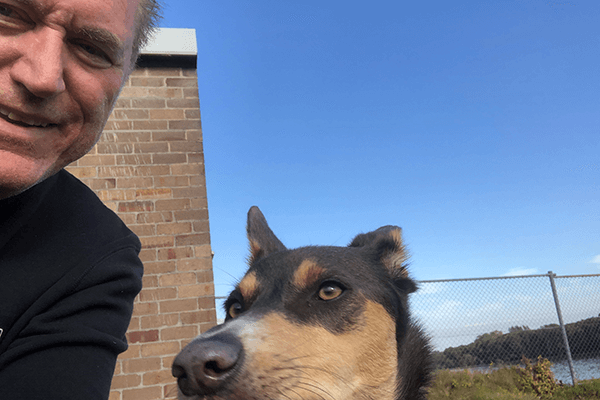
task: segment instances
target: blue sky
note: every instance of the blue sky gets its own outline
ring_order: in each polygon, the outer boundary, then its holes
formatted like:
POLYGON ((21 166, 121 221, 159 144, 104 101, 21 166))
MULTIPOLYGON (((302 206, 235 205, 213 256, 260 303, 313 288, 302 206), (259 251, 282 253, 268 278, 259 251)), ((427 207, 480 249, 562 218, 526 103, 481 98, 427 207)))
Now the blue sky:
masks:
POLYGON ((412 276, 420 280, 494 276, 553 271, 559 275, 600 273, 600 1, 373 1, 171 0, 167 5, 163 27, 196 28, 198 47, 198 71, 216 295, 224 296, 246 269, 245 216, 251 205, 259 205, 274 231, 289 248, 312 244, 345 245, 357 234, 390 224, 401 226, 410 252, 412 276))

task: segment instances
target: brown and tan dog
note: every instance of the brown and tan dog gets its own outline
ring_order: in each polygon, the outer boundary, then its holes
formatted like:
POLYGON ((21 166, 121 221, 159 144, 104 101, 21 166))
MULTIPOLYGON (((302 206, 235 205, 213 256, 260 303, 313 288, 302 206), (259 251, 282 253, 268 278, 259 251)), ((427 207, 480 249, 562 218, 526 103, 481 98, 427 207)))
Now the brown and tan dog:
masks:
POLYGON ((249 211, 247 228, 251 251, 249 270, 224 303, 227 314, 225 322, 201 335, 188 344, 175 359, 172 370, 178 381, 180 400, 381 400, 424 399, 430 378, 430 353, 427 338, 411 320, 408 309, 408 294, 416 290, 416 285, 408 276, 400 227, 388 226, 355 237, 348 247, 311 246, 288 250, 272 232, 259 209, 253 206, 249 211))

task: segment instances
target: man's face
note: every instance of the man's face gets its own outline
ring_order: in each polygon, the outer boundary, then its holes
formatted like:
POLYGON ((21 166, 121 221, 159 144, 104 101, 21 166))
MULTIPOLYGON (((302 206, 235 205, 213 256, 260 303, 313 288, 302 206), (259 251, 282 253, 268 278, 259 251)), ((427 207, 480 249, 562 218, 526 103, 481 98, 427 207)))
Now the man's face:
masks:
POLYGON ((71 162, 81 157, 96 143, 131 67, 130 62, 135 21, 135 12, 140 0, 0 0, 0 199, 15 195, 57 172, 71 162))

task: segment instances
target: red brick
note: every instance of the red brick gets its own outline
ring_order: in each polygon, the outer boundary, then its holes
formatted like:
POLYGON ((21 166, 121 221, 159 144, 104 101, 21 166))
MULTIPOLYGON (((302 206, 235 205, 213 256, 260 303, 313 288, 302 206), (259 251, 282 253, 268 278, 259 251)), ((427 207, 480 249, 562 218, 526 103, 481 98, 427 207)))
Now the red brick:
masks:
POLYGON ((156 233, 156 228, 154 225, 144 224, 134 224, 132 225, 128 225, 128 226, 136 235, 140 237, 145 236, 154 236, 156 233))
POLYGON ((194 324, 206 322, 211 322, 216 319, 216 315, 214 310, 199 310, 201 311, 189 312, 180 314, 181 322, 186 325, 189 324, 194 324))
POLYGON ((156 142, 154 143, 136 143, 134 147, 134 153, 164 153, 169 151, 169 144, 166 142, 156 142))
POLYGON ((181 272, 188 271, 194 271, 201 270, 212 269, 212 262, 211 258, 192 258, 186 259, 178 260, 178 265, 177 270, 181 272))
POLYGON ((165 86, 165 79, 163 78, 140 77, 133 77, 130 79, 131 85, 131 86, 148 87, 160 87, 165 86))
POLYGON ((129 109, 114 110, 111 116, 114 119, 120 120, 143 119, 149 119, 149 111, 140 109, 131 109, 127 108, 129 109))
POLYGON ((213 255, 212 250, 210 244, 203 244, 205 245, 197 246, 195 248, 195 253, 196 257, 201 258, 212 258, 213 255))
POLYGON ((182 89, 174 88, 149 88, 148 91, 148 96, 151 96, 167 98, 181 98, 183 97, 183 93, 182 89))
POLYGON ((195 338, 198 334, 198 328, 194 325, 189 325, 191 326, 186 326, 169 328, 165 328, 160 331, 160 339, 164 341, 176 340, 185 339, 195 338))
POLYGON ((140 343, 155 342, 159 340, 159 331, 156 329, 153 330, 128 332, 127 337, 129 343, 140 343))
MULTIPOLYGON (((214 287, 212 283, 203 283, 205 284, 190 285, 186 285, 178 287, 178 292, 179 298, 194 298, 194 302, 197 299, 195 298, 200 297, 214 295, 214 287)), ((162 302, 161 304, 161 313, 162 311, 162 302)))
POLYGON ((157 357, 152 358, 132 359, 122 360, 122 367, 123 373, 134 373, 147 371, 151 371, 160 369, 161 365, 161 360, 157 357))
POLYGON ((91 189, 95 190, 108 189, 112 189, 116 187, 116 178, 102 179, 95 178, 97 179, 91 179, 89 185, 88 185, 91 189))
POLYGON ((186 131, 182 130, 178 131, 169 130, 165 131, 152 131, 152 141, 155 142, 164 141, 168 142, 177 141, 187 141, 187 136, 186 131))
MULTIPOLYGON (((140 358, 141 354, 140 350, 141 348, 139 344, 132 344, 130 343, 127 350, 119 355, 119 360, 130 359, 140 358)), ((128 329, 132 329, 131 327, 128 329)))
POLYGON ((176 286, 194 284, 197 282, 197 278, 195 274, 190 272, 184 273, 177 273, 165 275, 159 277, 159 284, 161 287, 176 286))
POLYGON ((145 275, 147 276, 143 276, 142 280, 143 288, 153 288, 158 286, 158 278, 157 276, 153 276, 145 275))
POLYGON ((174 235, 178 234, 189 233, 192 231, 192 227, 191 223, 187 222, 181 223, 158 224, 156 228, 157 234, 162 235, 174 235))
POLYGON ((185 118, 188 119, 200 119, 200 110, 198 109, 192 109, 190 110, 185 110, 185 118))
POLYGON ((167 107, 172 108, 192 109, 199 108, 199 101, 195 99, 168 99, 166 102, 167 107))
POLYGON ((153 261, 157 259, 157 254, 155 249, 142 249, 140 252, 139 257, 142 262, 153 261))
POLYGON ((156 211, 170 211, 188 209, 190 208, 190 199, 173 199, 171 200, 156 200, 155 207, 156 211))
POLYGON ((144 264, 144 272, 146 275, 159 274, 171 273, 176 271, 176 261, 159 261, 157 262, 148 262, 144 264))
POLYGON ((80 179, 85 178, 97 177, 97 172, 95 167, 68 167, 67 169, 71 174, 80 179))
POLYGON ((187 159, 186 154, 174 153, 165 153, 163 154, 153 154, 153 160, 154 164, 171 164, 186 163, 187 159))
MULTIPOLYGON (((130 374, 126 375, 121 375, 113 377, 111 385, 111 389, 117 389, 130 388, 135 387, 140 385, 142 381, 142 376, 135 374, 130 374)), ((109 399, 110 400, 110 396, 109 399)))
POLYGON ((115 156, 116 158, 116 165, 143 165, 152 164, 152 154, 141 154, 125 155, 119 154, 115 156))
POLYGON ((123 400, 144 400, 157 399, 161 398, 162 391, 160 386, 152 386, 144 388, 128 389, 123 390, 122 397, 123 400))
POLYGON ((151 187, 153 183, 153 177, 135 177, 133 178, 117 178, 116 182, 118 188, 128 188, 147 187, 151 187))
MULTIPOLYGON (((169 300, 160 302, 159 305, 160 313, 171 313, 185 311, 192 311, 197 309, 197 301, 194 297, 193 299, 185 299, 169 300)), ((179 293, 181 293, 181 289, 187 286, 183 286, 179 288, 179 293)), ((191 297, 190 295, 186 297, 191 297)))
POLYGON ((142 248, 146 249, 148 248, 171 247, 174 245, 174 237, 155 236, 153 237, 141 237, 140 240, 142 244, 142 248))
POLYGON ((177 288, 167 287, 168 288, 147 289, 143 289, 139 295, 139 299, 143 302, 148 301, 153 301, 171 299, 175 299, 177 296, 177 288))
POLYGON ((193 224, 193 231, 196 232, 209 232, 209 222, 206 220, 202 220, 204 221, 194 221, 193 224))
POLYGON ((127 130, 131 130, 133 125, 131 121, 117 120, 113 120, 107 122, 104 128, 104 131, 111 131, 116 130, 114 131, 127 130))
POLYGON ((196 79, 186 78, 167 78, 166 81, 166 85, 170 87, 181 87, 190 88, 188 87, 196 88, 197 86, 197 81, 196 79))
POLYGON ((172 129, 176 130, 181 129, 198 129, 202 126, 199 120, 169 120, 168 123, 168 129, 172 129))
POLYGON ((180 109, 154 109, 149 112, 150 119, 155 120, 179 120, 184 118, 184 111, 180 109))
POLYGON ((115 165, 116 161, 114 155, 105 155, 107 154, 99 155, 92 155, 88 154, 80 159, 78 165, 81 166, 86 166, 109 165, 115 165))
POLYGON ((139 189, 135 191, 135 197, 141 199, 146 199, 167 198, 172 198, 172 189, 164 188, 159 189, 139 189))
POLYGON ((155 179, 155 187, 177 187, 188 186, 190 182, 190 177, 186 176, 160 176, 155 179))
POLYGON ((134 306, 133 311, 133 315, 137 316, 148 315, 154 315, 158 314, 158 303, 135 303, 134 306))
POLYGON ((156 76, 165 77, 180 76, 181 74, 179 69, 167 68, 148 68, 147 71, 149 76, 156 76))
POLYGON ((204 150, 201 142, 193 141, 189 141, 175 142, 170 142, 170 148, 171 152, 178 152, 190 154, 191 153, 200 153, 204 150))
POLYGON ((172 212, 168 211, 164 211, 162 212, 139 213, 136 219, 137 223, 154 223, 171 222, 174 220, 172 212))
POLYGON ((172 192, 173 192, 173 198, 187 198, 206 197, 206 187, 186 187, 184 188, 174 188, 172 192))
POLYGON ((158 260, 168 260, 177 259, 188 258, 193 256, 193 251, 192 247, 178 247, 180 248, 162 249, 158 249, 158 260))
POLYGON ((135 197, 135 192, 128 190, 116 190, 97 190, 96 193, 101 200, 106 202, 107 201, 129 200, 133 200, 135 197))
POLYGON ((144 373, 143 378, 143 384, 149 386, 157 385, 161 384, 172 383, 176 379, 172 375, 171 370, 162 370, 158 371, 155 371, 144 373))
POLYGON ((166 100, 164 99, 152 99, 146 98, 144 99, 134 99, 130 100, 132 109, 133 108, 151 109, 154 108, 162 108, 166 107, 166 100))
POLYGON ((206 296, 208 297, 204 297, 198 298, 198 305, 200 310, 215 310, 216 306, 215 304, 215 300, 214 296, 206 296))
POLYGON ((208 220, 208 214, 207 210, 201 210, 195 209, 193 210, 182 210, 174 212, 174 216, 177 221, 194 220, 208 220))
POLYGON ((204 172, 202 164, 190 164, 181 165, 177 164, 179 165, 172 165, 171 167, 171 171, 173 175, 194 175, 201 174, 204 172))
POLYGON ((183 91, 183 97, 186 98, 198 98, 198 89, 196 88, 184 88, 183 91))
POLYGON ((143 212, 154 211, 154 203, 151 201, 135 201, 131 202, 119 202, 118 211, 121 212, 143 212))
POLYGON ((208 242, 209 238, 209 233, 198 233, 200 234, 182 235, 176 236, 175 240, 176 246, 183 246, 201 244, 208 242))
POLYGON ((141 317, 141 329, 145 329, 160 328, 167 326, 174 326, 179 324, 179 314, 162 314, 164 315, 146 316, 141 317))
POLYGON ((162 400, 177 400, 178 398, 178 388, 176 383, 171 383, 173 384, 165 385, 163 390, 164 394, 164 399, 162 400))
POLYGON ((109 394, 108 400, 122 400, 121 394, 120 392, 116 390, 112 390, 109 394))
POLYGON ((164 130, 169 129, 168 125, 168 121, 160 120, 136 120, 132 122, 132 129, 137 130, 164 130))

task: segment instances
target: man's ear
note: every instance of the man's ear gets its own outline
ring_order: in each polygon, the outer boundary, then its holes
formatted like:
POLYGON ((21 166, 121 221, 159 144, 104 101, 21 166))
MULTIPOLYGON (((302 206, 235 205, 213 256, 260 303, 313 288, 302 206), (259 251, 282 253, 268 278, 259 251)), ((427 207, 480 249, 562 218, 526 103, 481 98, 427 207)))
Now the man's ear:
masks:
POLYGON ((258 207, 254 206, 250 208, 248 213, 247 226, 247 232, 250 248, 249 264, 251 265, 260 259, 272 253, 286 250, 286 248, 270 229, 264 216, 258 207))
POLYGON ((401 228, 396 226, 384 226, 374 231, 364 234, 360 234, 355 237, 349 245, 349 247, 363 247, 371 253, 375 259, 383 264, 394 281, 395 285, 404 292, 411 293, 417 290, 416 284, 409 278, 407 267, 408 255, 403 245, 401 228))

